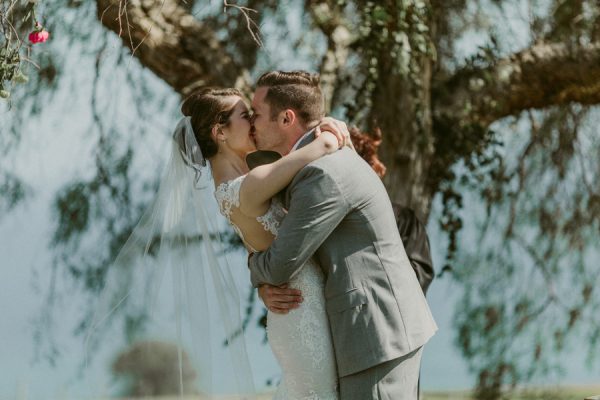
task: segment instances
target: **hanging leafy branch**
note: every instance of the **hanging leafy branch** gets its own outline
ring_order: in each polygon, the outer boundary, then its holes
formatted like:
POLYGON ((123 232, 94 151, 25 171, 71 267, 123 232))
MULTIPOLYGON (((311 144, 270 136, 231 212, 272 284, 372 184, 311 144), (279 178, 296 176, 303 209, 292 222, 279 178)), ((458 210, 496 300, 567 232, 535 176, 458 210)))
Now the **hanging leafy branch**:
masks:
POLYGON ((12 85, 27 83, 29 79, 24 72, 24 63, 28 63, 39 69, 40 67, 31 59, 32 49, 31 45, 45 42, 49 39, 49 34, 37 18, 36 9, 38 5, 36 0, 30 0, 21 8, 19 0, 1 0, 0 5, 0 27, 1 31, 0 44, 0 97, 6 99, 10 98, 12 85), (30 45, 26 45, 26 40, 23 33, 29 26, 32 30, 27 36, 30 45))

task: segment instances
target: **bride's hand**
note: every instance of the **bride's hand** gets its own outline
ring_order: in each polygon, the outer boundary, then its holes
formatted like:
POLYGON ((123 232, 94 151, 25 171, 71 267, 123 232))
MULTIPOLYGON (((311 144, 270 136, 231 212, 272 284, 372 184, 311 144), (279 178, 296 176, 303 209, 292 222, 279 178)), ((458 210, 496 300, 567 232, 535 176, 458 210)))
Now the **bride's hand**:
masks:
POLYGON ((347 146, 354 149, 351 139, 349 131, 345 122, 331 117, 324 117, 316 128, 315 131, 315 136, 319 137, 323 131, 329 132, 336 136, 338 143, 339 147, 347 146))
POLYGON ((333 153, 338 150, 339 146, 339 139, 332 133, 328 131, 320 132, 318 136, 316 137, 315 142, 320 142, 323 144, 323 148, 325 152, 325 154, 329 154, 333 153))

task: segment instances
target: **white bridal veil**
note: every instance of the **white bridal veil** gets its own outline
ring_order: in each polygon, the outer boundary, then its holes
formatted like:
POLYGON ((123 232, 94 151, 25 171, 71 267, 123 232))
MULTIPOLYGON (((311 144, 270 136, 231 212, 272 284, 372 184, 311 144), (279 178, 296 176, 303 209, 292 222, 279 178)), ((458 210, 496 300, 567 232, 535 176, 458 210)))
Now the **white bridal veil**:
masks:
POLYGON ((226 241, 221 238, 213 193, 214 187, 209 169, 195 139, 189 117, 179 122, 173 134, 171 154, 155 198, 124 245, 109 271, 85 340, 87 390, 95 397, 109 395, 115 384, 111 379, 100 379, 93 372, 103 346, 110 342, 123 340, 124 349, 129 348, 128 358, 112 361, 113 370, 127 371, 137 393, 149 393, 160 379, 178 381, 169 383, 178 387, 180 395, 201 394, 203 399, 211 399, 226 394, 232 399, 252 399, 255 392, 244 334, 239 332, 242 325, 242 299, 239 282, 247 278, 246 266, 229 264, 225 250, 226 241), (148 370, 143 376, 134 372, 141 365, 148 370))

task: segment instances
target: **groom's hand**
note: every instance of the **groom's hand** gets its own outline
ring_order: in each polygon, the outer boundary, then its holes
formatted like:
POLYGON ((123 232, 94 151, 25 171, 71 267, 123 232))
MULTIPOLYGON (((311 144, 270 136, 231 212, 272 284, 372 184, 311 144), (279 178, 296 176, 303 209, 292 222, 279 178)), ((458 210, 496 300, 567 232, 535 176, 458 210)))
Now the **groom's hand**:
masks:
POLYGON ((267 284, 262 284, 258 289, 259 296, 267 308, 272 312, 279 314, 287 314, 292 309, 298 308, 303 300, 301 291, 293 288, 289 288, 287 284, 279 286, 275 286, 267 284))

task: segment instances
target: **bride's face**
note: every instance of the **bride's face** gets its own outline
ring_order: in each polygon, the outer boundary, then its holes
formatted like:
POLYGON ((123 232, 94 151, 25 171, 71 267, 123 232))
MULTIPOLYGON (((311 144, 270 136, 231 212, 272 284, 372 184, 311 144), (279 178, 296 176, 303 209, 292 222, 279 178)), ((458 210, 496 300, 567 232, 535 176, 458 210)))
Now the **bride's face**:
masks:
POLYGON ((242 99, 236 96, 234 99, 234 106, 233 111, 229 119, 229 123, 221 129, 226 140, 226 145, 235 152, 244 155, 257 149, 251 137, 251 127, 249 111, 247 106, 242 99))

